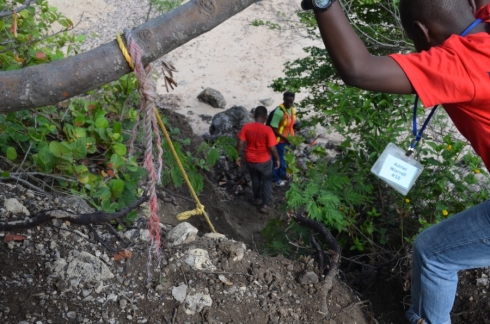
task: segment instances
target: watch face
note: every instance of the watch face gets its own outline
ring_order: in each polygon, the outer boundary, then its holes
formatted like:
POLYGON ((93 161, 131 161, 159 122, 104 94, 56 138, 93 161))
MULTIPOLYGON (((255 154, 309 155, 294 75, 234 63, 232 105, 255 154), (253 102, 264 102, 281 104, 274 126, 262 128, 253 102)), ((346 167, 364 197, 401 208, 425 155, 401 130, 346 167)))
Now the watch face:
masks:
POLYGON ((333 0, 313 0, 314 4, 317 8, 324 9, 329 7, 332 1, 333 0))

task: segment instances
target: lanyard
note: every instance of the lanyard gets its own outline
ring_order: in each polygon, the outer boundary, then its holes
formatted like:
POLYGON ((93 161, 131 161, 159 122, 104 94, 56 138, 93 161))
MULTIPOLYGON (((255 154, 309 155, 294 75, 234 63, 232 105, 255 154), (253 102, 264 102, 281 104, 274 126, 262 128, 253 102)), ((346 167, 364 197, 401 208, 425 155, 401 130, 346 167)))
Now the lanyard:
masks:
MULTIPOLYGON (((434 106, 428 117, 423 124, 420 130, 421 131, 417 131, 417 109, 419 98, 416 94, 414 105, 413 114, 413 134, 415 137, 410 146, 410 147, 404 155, 409 156, 413 153, 415 147, 420 140, 425 129, 433 115, 437 109, 438 105, 434 106)), ((475 27, 483 21, 480 19, 476 19, 473 23, 466 28, 461 34, 461 36, 465 36, 475 27)))

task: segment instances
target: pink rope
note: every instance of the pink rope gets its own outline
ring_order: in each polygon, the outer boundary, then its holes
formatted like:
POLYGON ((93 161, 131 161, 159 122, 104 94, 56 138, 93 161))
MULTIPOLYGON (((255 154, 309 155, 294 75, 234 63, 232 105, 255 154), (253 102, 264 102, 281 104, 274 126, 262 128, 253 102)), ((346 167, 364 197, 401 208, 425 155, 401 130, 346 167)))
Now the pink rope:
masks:
MULTIPOLYGON (((152 251, 160 260, 160 247, 161 243, 158 211, 158 207, 155 184, 161 182, 161 173, 163 163, 162 156, 163 151, 161 145, 161 140, 156 117, 154 111, 154 101, 156 97, 156 87, 155 82, 150 78, 151 66, 144 67, 141 61, 141 50, 135 41, 129 30, 124 30, 130 55, 135 66, 135 74, 139 82, 139 91, 141 95, 140 104, 140 115, 143 114, 143 123, 145 147, 144 158, 144 166, 148 173, 148 185, 150 214, 149 225, 150 239, 151 247, 149 250, 148 273, 148 280, 151 280, 151 273, 149 269, 152 262, 152 251), (158 169, 155 169, 153 149, 153 134, 155 134, 159 153, 158 160, 158 169)), ((133 138, 130 143, 130 152, 133 153, 133 145, 139 123, 138 121, 133 129, 133 138)))

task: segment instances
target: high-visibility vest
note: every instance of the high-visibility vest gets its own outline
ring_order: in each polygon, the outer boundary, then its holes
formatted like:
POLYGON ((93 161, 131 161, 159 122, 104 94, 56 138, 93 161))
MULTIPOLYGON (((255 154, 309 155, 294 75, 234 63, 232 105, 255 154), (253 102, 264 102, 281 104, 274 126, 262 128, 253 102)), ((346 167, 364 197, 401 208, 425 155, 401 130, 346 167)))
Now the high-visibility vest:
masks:
MULTIPOLYGON (((287 138, 290 135, 294 136, 295 132, 293 127, 295 123, 296 119, 296 113, 295 109, 292 105, 291 108, 291 116, 287 111, 283 103, 278 107, 284 112, 283 117, 281 121, 278 126, 278 131, 279 133, 287 138)), ((279 143, 283 140, 279 137, 277 137, 277 142, 279 143)))

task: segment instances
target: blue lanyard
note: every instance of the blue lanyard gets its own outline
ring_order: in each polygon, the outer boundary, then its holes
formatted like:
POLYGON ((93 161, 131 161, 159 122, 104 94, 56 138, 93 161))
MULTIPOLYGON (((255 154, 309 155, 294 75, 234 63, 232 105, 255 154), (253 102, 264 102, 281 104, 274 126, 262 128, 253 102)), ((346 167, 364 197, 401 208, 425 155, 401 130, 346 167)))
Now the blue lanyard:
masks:
MULTIPOLYGON (((413 114, 413 134, 415 137, 406 153, 406 156, 410 156, 413 152, 415 147, 420 140, 425 129, 433 115, 437 109, 438 105, 434 106, 428 117, 425 121, 420 131, 417 131, 417 109, 419 98, 416 94, 414 105, 413 114)), ((475 27, 483 21, 481 19, 477 19, 461 33, 461 36, 465 36, 475 27)))

